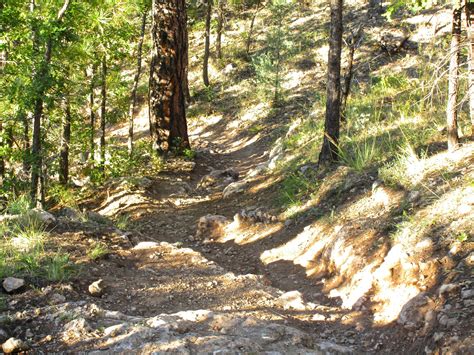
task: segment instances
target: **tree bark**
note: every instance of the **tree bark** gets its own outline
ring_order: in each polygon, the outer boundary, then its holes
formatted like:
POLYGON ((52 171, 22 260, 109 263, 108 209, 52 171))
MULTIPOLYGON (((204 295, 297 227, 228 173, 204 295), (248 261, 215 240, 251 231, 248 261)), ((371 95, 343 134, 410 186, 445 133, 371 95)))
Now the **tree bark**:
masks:
POLYGON ((469 107, 471 126, 471 135, 474 139, 474 4, 470 3, 466 3, 466 12, 467 26, 469 53, 468 63, 469 63, 468 83, 469 87, 468 91, 469 93, 469 107))
POLYGON ((211 24, 212 6, 212 1, 214 0, 207 0, 206 5, 206 10, 205 33, 205 45, 203 61, 203 81, 205 86, 209 86, 208 66, 210 53, 210 28, 211 24))
POLYGON ((150 117, 153 124, 155 144, 156 150, 160 153, 166 153, 173 148, 182 149, 190 148, 187 127, 185 105, 185 91, 187 67, 187 44, 186 9, 184 0, 153 0, 153 22, 152 31, 153 49, 150 73, 150 93, 149 97, 150 117))
POLYGON ((69 176, 69 150, 71 135, 71 114, 69 98, 66 97, 64 104, 65 104, 64 110, 65 110, 63 118, 62 135, 60 148, 59 179, 60 184, 67 185, 69 176))
POLYGON ((94 62, 90 69, 89 100, 89 109, 88 107, 89 113, 89 122, 90 134, 89 138, 90 152, 90 160, 93 162, 95 159, 95 140, 94 142, 95 134, 95 122, 96 120, 94 107, 95 101, 95 97, 94 93, 95 87, 95 79, 97 67, 96 63, 94 62))
POLYGON ((460 45, 461 23, 462 0, 457 0, 453 7, 452 22, 452 34, 450 52, 449 79, 448 90, 448 99, 446 111, 447 119, 447 132, 448 150, 451 151, 455 150, 459 146, 458 127, 457 123, 458 119, 457 109, 458 101, 459 73, 460 45))
POLYGON ((222 36, 224 27, 225 17, 225 0, 218 0, 218 19, 217 24, 216 45, 216 54, 217 58, 222 59, 222 36))
POLYGON ((351 85, 353 77, 353 67, 355 51, 359 44, 362 34, 362 28, 360 27, 356 31, 352 33, 346 42, 349 48, 349 51, 347 67, 343 82, 341 96, 341 120, 344 121, 346 120, 345 110, 346 111, 347 102, 350 92, 351 85))
POLYGON ((142 50, 144 39, 146 24, 147 14, 147 10, 145 10, 142 16, 141 29, 140 38, 138 43, 137 54, 137 70, 135 74, 134 79, 131 96, 131 102, 129 112, 129 120, 128 151, 130 157, 133 153, 133 146, 134 124, 134 120, 135 112, 137 97, 137 91, 142 68, 142 50))
POLYGON ((343 27, 342 21, 343 5, 343 0, 330 0, 331 21, 330 28, 328 63, 327 86, 326 112, 325 117, 324 137, 321 152, 319 158, 319 163, 338 161, 338 147, 340 126, 341 106, 340 74, 341 66, 342 39, 343 27))
POLYGON ((247 56, 249 56, 252 42, 252 38, 254 29, 255 21, 258 14, 263 7, 262 5, 261 7, 261 1, 259 0, 255 11, 252 17, 252 19, 250 25, 246 42, 246 52, 247 56))
POLYGON ((29 128, 29 121, 30 117, 23 111, 19 113, 21 122, 22 122, 23 126, 23 150, 24 154, 23 159, 23 171, 25 174, 29 174, 31 169, 30 158, 30 151, 29 128))
POLYGON ((4 155, 5 147, 4 132, 2 119, 0 119, 0 181, 3 185, 3 182, 5 174, 5 153, 4 155))
MULTIPOLYGON (((42 159, 41 136, 41 119, 43 114, 44 96, 48 88, 47 80, 49 73, 52 51, 52 38, 48 37, 46 41, 46 46, 43 60, 38 71, 36 73, 34 80, 38 87, 35 93, 33 120, 32 164, 31 175, 31 190, 30 192, 32 205, 35 206, 38 202, 38 191, 40 194, 40 205, 44 205, 44 177, 42 177, 42 159), (39 192, 37 187, 41 187, 39 192), (40 177, 42 181, 40 185, 40 177)), ((70 0, 65 0, 65 1, 57 16, 56 21, 61 22, 63 17, 67 10, 70 4, 70 0)), ((33 34, 36 39, 38 38, 38 34, 36 28, 33 34)), ((34 11, 34 0, 31 3, 31 11, 34 11)))
POLYGON ((102 69, 101 88, 101 98, 100 121, 100 168, 103 174, 105 170, 105 165, 106 145, 105 138, 106 116, 107 92, 107 85, 106 81, 107 77, 107 60, 105 55, 103 56, 101 65, 102 69))

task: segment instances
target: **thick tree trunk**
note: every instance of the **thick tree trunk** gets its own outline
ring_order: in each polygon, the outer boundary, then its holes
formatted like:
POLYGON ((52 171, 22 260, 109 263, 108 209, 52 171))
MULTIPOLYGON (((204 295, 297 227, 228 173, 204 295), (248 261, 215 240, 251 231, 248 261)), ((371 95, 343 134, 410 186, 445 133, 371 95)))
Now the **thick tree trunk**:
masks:
POLYGON ((328 64, 327 87, 326 112, 325 118, 324 139, 319 159, 319 163, 334 161, 338 161, 338 147, 340 126, 341 106, 340 74, 341 66, 342 37, 343 29, 342 19, 343 7, 343 0, 330 0, 331 21, 330 30, 328 64))
POLYGON ((71 135, 71 113, 69 99, 66 97, 65 102, 62 130, 62 135, 60 148, 59 179, 60 184, 67 185, 69 176, 69 150, 71 135))
POLYGON ((101 88, 101 98, 100 121, 100 168, 103 173, 105 170, 105 165, 106 145, 105 138, 106 116, 107 92, 107 85, 106 81, 107 77, 107 62, 105 54, 101 64, 102 69, 101 88))
POLYGON ((182 149, 189 148, 189 144, 185 108, 185 90, 187 67, 187 42, 186 9, 184 0, 153 0, 153 22, 152 31, 153 49, 150 73, 150 93, 149 98, 150 116, 154 131, 155 147, 159 153, 165 153, 174 148, 182 149))
POLYGON ((447 133, 448 147, 449 151, 453 151, 458 147, 459 143, 457 119, 458 92, 459 80, 459 69, 460 47, 461 23, 462 0, 457 0, 453 8, 452 27, 452 35, 450 53, 449 78, 448 93, 448 99, 446 112, 447 116, 447 133))
POLYGON ((206 10, 205 33, 205 45, 203 61, 203 81, 205 86, 209 86, 208 66, 210 53, 210 28, 211 24, 212 6, 212 1, 214 0, 207 0, 206 5, 206 10))
POLYGON ((224 27, 225 17, 225 0, 218 0, 218 19, 217 24, 216 45, 216 54, 217 58, 222 59, 222 36, 224 27))
POLYGON ((131 96, 131 102, 129 112, 129 119, 128 152, 130 157, 133 152, 133 146, 134 124, 134 120, 135 112, 137 97, 137 92, 139 81, 140 76, 142 68, 141 64, 142 62, 142 50, 144 39, 146 25, 147 11, 145 10, 142 16, 141 29, 140 38, 138 43, 137 54, 137 70, 135 74, 134 79, 131 96))
POLYGON ((94 142, 95 134, 95 120, 96 120, 94 107, 95 105, 95 99, 94 95, 95 85, 95 78, 97 66, 95 62, 91 67, 90 71, 89 100, 89 109, 88 107, 89 113, 89 122, 90 134, 89 138, 90 152, 90 160, 93 162, 95 159, 95 140, 94 142))

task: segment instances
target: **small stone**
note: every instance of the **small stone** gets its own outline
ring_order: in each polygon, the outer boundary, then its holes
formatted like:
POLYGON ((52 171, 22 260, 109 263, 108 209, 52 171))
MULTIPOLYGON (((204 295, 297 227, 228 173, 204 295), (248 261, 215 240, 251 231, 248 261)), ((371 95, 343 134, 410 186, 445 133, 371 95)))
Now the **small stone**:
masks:
POLYGON ((459 285, 455 284, 443 284, 439 289, 438 293, 439 293, 440 296, 444 294, 447 294, 452 292, 458 289, 459 289, 459 285))
POLYGON ((313 321, 323 321, 327 318, 324 315, 316 313, 316 314, 313 315, 311 319, 313 321))
POLYGON ((151 249, 159 247, 159 245, 157 242, 147 241, 146 242, 142 242, 138 243, 134 248, 133 246, 133 250, 142 250, 151 249))
POLYGON ((3 281, 3 285, 2 283, 4 290, 8 293, 10 293, 19 289, 25 285, 25 281, 22 279, 17 278, 13 277, 8 277, 3 281))
POLYGON ((30 330, 32 329, 27 329, 25 333, 25 337, 29 339, 32 338, 33 338, 34 335, 32 331, 30 330))
POLYGON ((104 280, 100 279, 90 284, 88 288, 90 294, 95 297, 100 297, 103 293, 104 292, 102 284, 104 280))
POLYGON ((53 293, 55 294, 51 295, 49 299, 50 303, 54 305, 64 303, 66 300, 65 296, 62 295, 57 293, 53 293))
POLYGON ((440 341, 443 337, 444 336, 444 332, 437 332, 435 333, 434 333, 433 337, 433 341, 436 342, 440 341))
POLYGON ((3 343, 2 348, 3 352, 7 354, 20 352, 22 351, 26 351, 30 348, 29 347, 25 342, 19 339, 15 338, 11 338, 9 339, 3 343))
POLYGON ((473 298, 474 296, 474 289, 467 289, 469 290, 465 290, 461 291, 461 297, 464 299, 473 298))

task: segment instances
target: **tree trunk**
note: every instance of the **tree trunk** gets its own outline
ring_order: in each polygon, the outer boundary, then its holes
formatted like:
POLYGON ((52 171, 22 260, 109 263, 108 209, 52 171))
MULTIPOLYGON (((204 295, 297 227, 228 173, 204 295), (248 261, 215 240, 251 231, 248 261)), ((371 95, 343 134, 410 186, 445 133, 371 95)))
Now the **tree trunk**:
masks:
POLYGON ((469 66, 468 82, 469 88, 468 90, 469 94, 469 106, 471 126, 471 135, 474 139, 474 3, 466 3, 466 8, 467 30, 468 36, 469 56, 468 60, 469 66))
POLYGON ((462 2, 461 0, 457 0, 453 8, 452 27, 452 35, 450 53, 449 78, 448 93, 448 99, 446 112, 447 116, 447 130, 448 150, 451 151, 455 150, 459 144, 457 121, 457 113, 459 77, 460 40, 461 30, 461 20, 462 2))
POLYGON ((351 85, 353 77, 353 67, 355 51, 358 46, 361 39, 362 33, 362 27, 359 27, 356 31, 352 33, 346 42, 349 48, 349 51, 347 67, 344 77, 341 95, 341 120, 345 122, 346 118, 345 112, 346 110, 347 102, 350 92, 351 85))
POLYGON ((5 142, 4 135, 3 122, 0 118, 0 182, 3 184, 5 173, 5 153, 4 155, 5 149, 5 142))
POLYGON ((216 54, 217 58, 222 59, 222 37, 225 19, 225 0, 218 0, 218 18, 217 25, 216 46, 216 54))
POLYGON ((140 37, 137 50, 137 70, 135 74, 131 96, 131 102, 129 112, 129 119, 128 152, 130 157, 133 152, 133 144, 134 124, 134 120, 135 110, 137 98, 137 90, 139 82, 140 74, 141 74, 142 50, 144 39, 146 25, 147 11, 146 9, 142 15, 141 30, 140 37))
POLYGON ((59 167, 60 165, 59 174, 59 182, 63 185, 67 185, 68 181, 69 173, 69 150, 71 134, 71 112, 70 107, 69 98, 65 98, 65 110, 63 118, 62 136, 60 150, 60 160, 59 167))
POLYGON ((250 52, 252 41, 253 32, 256 18, 259 12, 263 7, 264 6, 260 6, 261 2, 262 1, 258 1, 257 6, 252 18, 250 25, 246 42, 246 53, 248 57, 250 54, 250 52))
POLYGON ((30 161, 30 151, 29 128, 29 121, 30 117, 23 111, 19 113, 21 122, 22 122, 23 126, 23 150, 24 154, 23 159, 23 171, 26 175, 30 173, 31 166, 30 161))
POLYGON ((329 162, 338 160, 338 148, 340 125, 340 112, 341 100, 340 79, 343 25, 342 22, 343 4, 343 0, 330 0, 330 8, 331 14, 329 46, 328 64, 327 85, 326 113, 325 118, 324 139, 319 159, 319 163, 329 162))
POLYGON ((152 29, 153 51, 150 73, 150 93, 149 97, 150 116, 155 134, 155 147, 159 153, 166 153, 173 148, 184 149, 189 148, 189 144, 185 108, 185 88, 187 68, 187 42, 186 9, 184 0, 153 0, 153 24, 152 29))
POLYGON ((214 0, 207 0, 206 5, 206 10, 205 33, 205 45, 203 61, 203 81, 205 86, 209 86, 208 67, 209 58, 210 52, 210 28, 211 24, 212 6, 212 1, 214 0))
POLYGON ((107 82, 106 84, 107 74, 107 62, 105 54, 100 65, 102 66, 101 91, 101 98, 100 121, 100 168, 103 173, 105 170, 105 162, 106 158, 105 157, 106 153, 105 140, 106 115, 107 88, 107 82))
MULTIPOLYGON (((44 58, 34 78, 34 82, 38 85, 35 94, 33 120, 33 134, 32 151, 31 188, 31 201, 33 206, 37 205, 38 201, 38 191, 40 194, 40 205, 44 205, 44 177, 42 177, 42 162, 41 139, 41 120, 43 113, 44 96, 49 86, 48 80, 52 51, 52 37, 47 38, 44 58), (40 186, 40 178, 42 180, 40 186), (37 190, 40 187, 40 191, 37 190)), ((65 0, 65 1, 57 16, 57 22, 61 21, 70 4, 70 0, 65 0)), ((39 37, 35 29, 34 37, 39 37)), ((32 0, 32 12, 34 9, 34 3, 32 0)))
POLYGON ((95 62, 91 67, 90 72, 89 101, 89 119, 90 135, 89 139, 90 151, 90 159, 93 163, 95 159, 95 140, 94 142, 95 134, 95 118, 96 120, 94 107, 95 99, 94 95, 95 85, 95 78, 97 66, 95 62))

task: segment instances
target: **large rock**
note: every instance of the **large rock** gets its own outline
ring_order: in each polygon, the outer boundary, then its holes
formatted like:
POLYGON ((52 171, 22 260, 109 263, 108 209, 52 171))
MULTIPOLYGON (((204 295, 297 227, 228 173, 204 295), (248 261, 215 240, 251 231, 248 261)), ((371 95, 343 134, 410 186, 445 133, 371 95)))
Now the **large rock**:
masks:
POLYGON ((16 338, 10 338, 5 342, 3 343, 2 348, 3 352, 7 354, 14 353, 22 352, 23 351, 27 351, 29 348, 28 344, 21 340, 16 338))
POLYGON ((8 277, 3 281, 2 285, 4 289, 7 293, 10 293, 20 289, 21 288, 25 285, 25 281, 23 279, 12 277, 8 277))

